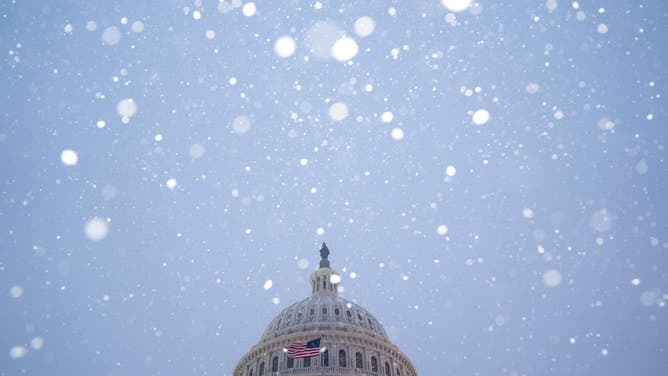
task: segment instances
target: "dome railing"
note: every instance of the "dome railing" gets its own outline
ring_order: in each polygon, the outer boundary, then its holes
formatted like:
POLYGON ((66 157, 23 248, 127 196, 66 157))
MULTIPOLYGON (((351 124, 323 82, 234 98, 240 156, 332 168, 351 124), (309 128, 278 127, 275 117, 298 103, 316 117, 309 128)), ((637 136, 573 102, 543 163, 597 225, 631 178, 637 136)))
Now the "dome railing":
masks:
POLYGON ((314 367, 289 369, 282 371, 269 373, 273 376, 294 375, 321 375, 328 376, 351 375, 364 375, 375 376, 381 374, 378 372, 370 372, 370 371, 357 368, 329 367, 326 367, 312 366, 314 367))

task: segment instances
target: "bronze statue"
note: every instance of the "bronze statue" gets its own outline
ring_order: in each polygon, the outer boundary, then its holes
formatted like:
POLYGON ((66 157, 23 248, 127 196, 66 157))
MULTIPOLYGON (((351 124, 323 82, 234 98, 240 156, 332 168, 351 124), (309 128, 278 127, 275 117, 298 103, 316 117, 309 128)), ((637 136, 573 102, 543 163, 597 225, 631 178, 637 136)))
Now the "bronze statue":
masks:
POLYGON ((320 250, 321 259, 320 264, 320 268, 328 268, 330 267, 330 263, 328 259, 327 259, 330 252, 325 243, 325 242, 322 243, 322 247, 320 250))

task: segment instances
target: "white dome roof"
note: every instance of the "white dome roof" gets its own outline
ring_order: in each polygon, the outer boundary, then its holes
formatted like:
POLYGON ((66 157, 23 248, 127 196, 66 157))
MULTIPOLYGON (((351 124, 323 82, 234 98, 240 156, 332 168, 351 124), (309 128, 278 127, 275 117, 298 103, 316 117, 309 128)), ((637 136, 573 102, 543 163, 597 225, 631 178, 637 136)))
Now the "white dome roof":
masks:
POLYGON ((337 376, 344 374, 364 374, 380 376, 417 376, 417 372, 408 358, 391 342, 379 321, 365 309, 356 304, 338 296, 337 285, 341 278, 331 267, 327 258, 329 251, 323 242, 319 268, 311 273, 310 278, 312 289, 311 296, 287 307, 272 320, 265 330, 259 342, 241 358, 234 370, 234 376, 266 376, 270 375, 337 376), (319 340, 320 354, 302 359, 288 356, 288 347, 296 343, 304 343, 316 339, 319 340))
POLYGON ((265 330, 261 338, 260 343, 283 335, 314 330, 327 330, 358 333, 389 342, 389 339, 384 329, 377 319, 366 310, 358 305, 338 296, 337 286, 341 278, 335 271, 330 268, 330 264, 327 258, 329 251, 324 243, 320 254, 323 258, 320 263, 320 268, 311 273, 310 278, 313 293, 310 297, 291 305, 274 318, 265 330))
MULTIPOLYGON (((316 291, 312 296, 296 303, 286 308, 272 320, 265 330, 259 343, 284 335, 299 332, 314 330, 330 330, 346 332, 354 332, 366 335, 389 342, 389 338, 379 321, 365 309, 354 303, 332 294, 320 294, 316 291)), ((334 271, 329 270, 333 275, 334 271)))

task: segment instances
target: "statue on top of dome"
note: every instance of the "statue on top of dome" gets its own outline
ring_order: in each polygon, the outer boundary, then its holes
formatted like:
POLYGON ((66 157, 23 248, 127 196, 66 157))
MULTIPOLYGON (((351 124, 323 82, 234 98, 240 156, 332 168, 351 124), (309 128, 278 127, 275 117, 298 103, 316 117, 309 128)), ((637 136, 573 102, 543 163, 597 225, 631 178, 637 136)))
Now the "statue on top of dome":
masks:
POLYGON ((330 267, 330 263, 328 259, 328 256, 330 252, 325 243, 325 242, 322 243, 322 247, 320 250, 321 259, 320 264, 320 268, 328 268, 330 267))

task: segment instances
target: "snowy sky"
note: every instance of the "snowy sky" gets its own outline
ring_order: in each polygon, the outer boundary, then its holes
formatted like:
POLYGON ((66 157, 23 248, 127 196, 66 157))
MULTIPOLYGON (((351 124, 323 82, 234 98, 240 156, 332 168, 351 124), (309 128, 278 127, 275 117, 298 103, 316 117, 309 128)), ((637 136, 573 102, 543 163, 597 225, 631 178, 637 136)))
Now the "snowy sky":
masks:
POLYGON ((238 359, 255 343, 270 320, 288 305, 309 295, 308 275, 317 265, 320 242, 328 242, 332 267, 342 273, 342 295, 364 306, 382 322, 394 342, 411 358, 420 375, 658 375, 668 369, 668 171, 666 160, 668 2, 662 1, 611 1, 342 1, 56 1, 15 0, 0 3, 0 46, 4 57, 0 71, 0 375, 230 375, 238 359))

